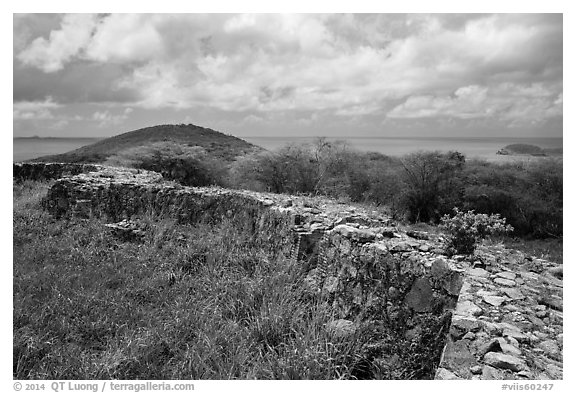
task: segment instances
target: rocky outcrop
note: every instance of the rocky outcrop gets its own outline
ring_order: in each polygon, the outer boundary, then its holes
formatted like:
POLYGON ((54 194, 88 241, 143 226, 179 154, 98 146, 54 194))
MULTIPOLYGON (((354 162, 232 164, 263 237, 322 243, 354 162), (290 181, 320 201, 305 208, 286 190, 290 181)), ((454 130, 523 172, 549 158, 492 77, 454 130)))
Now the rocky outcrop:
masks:
MULTIPOLYGON (((461 256, 447 257, 444 252, 445 239, 440 235, 417 231, 402 231, 392 219, 372 210, 340 204, 330 199, 280 195, 218 188, 192 188, 164 182, 159 174, 143 171, 101 167, 97 171, 65 177, 55 182, 43 202, 43 206, 56 217, 103 217, 113 222, 125 220, 110 228, 120 233, 134 230, 128 220, 149 210, 170 216, 184 223, 229 221, 243 231, 248 231, 259 246, 301 261, 305 278, 304 283, 308 295, 320 297, 333 310, 334 320, 325 327, 336 338, 376 331, 383 337, 400 332, 408 340, 420 341, 422 328, 434 326, 438 353, 444 348, 436 374, 436 379, 562 379, 562 275, 557 266, 502 247, 480 247, 477 252, 480 263, 471 266, 472 261, 461 256)), ((390 355, 378 350, 376 342, 371 350, 376 363, 390 355)))

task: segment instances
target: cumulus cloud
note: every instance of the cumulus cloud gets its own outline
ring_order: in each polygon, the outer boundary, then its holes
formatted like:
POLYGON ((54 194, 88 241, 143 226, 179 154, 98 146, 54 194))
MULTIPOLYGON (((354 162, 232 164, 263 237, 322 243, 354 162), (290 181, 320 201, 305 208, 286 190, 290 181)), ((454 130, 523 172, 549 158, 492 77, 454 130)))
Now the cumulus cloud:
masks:
MULTIPOLYGON (((47 94, 37 86, 50 85, 69 101, 121 103, 144 108, 210 109, 232 112, 242 112, 258 117, 277 112, 303 113, 313 111, 329 111, 339 117, 379 116, 383 119, 418 119, 437 116, 461 119, 478 119, 492 116, 503 121, 527 118, 562 116, 562 15, 511 14, 475 15, 396 15, 243 14, 239 15, 215 14, 114 14, 104 16, 66 15, 47 37, 20 40, 18 58, 21 64, 48 73, 59 71, 56 81, 42 80, 24 89, 25 82, 15 83, 15 92, 30 100, 31 90, 42 97, 47 94), (85 70, 86 88, 78 88, 83 73, 77 70, 85 70)), ((101 124, 114 122, 112 112, 98 111, 101 124)), ((15 74, 25 73, 17 63, 15 74)))
POLYGON ((112 126, 116 126, 122 124, 129 116, 133 111, 133 109, 129 107, 124 109, 124 111, 118 114, 113 114, 110 110, 98 111, 94 112, 92 116, 92 120, 97 122, 98 126, 102 128, 112 126))
POLYGON ((48 96, 44 101, 26 101, 18 102, 13 105, 13 120, 28 120, 53 119, 54 117, 52 110, 61 107, 61 105, 55 102, 52 97, 48 96))
POLYGON ((64 16, 59 30, 53 30, 48 39, 41 37, 36 38, 31 44, 18 55, 19 60, 26 64, 35 66, 46 72, 53 72, 61 70, 65 64, 75 56, 86 46, 89 41, 96 24, 96 16, 88 14, 69 14, 64 16))
POLYGON ((518 124, 526 122, 542 121, 562 114, 562 96, 556 94, 557 88, 548 88, 541 84, 535 84, 522 86, 509 83, 505 83, 490 88, 474 85, 459 88, 451 95, 418 95, 410 96, 406 101, 392 109, 387 115, 390 118, 413 118, 450 117, 462 119, 495 118, 502 120, 511 120, 518 124))
POLYGON ((137 62, 149 60, 155 57, 161 56, 163 47, 162 38, 154 23, 155 15, 123 14, 109 15, 101 21, 93 36, 87 46, 85 56, 90 59, 100 62, 114 62, 118 63, 129 62, 137 62))

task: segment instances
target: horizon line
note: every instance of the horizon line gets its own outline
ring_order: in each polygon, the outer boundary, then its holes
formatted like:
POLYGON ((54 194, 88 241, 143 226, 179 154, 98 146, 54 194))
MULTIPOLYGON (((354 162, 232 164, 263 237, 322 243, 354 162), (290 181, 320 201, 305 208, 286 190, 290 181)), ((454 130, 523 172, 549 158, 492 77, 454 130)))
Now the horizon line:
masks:
MULTIPOLYGON (((223 133, 223 134, 237 137, 238 138, 319 138, 342 139, 415 139, 444 139, 453 138, 476 139, 517 139, 521 138, 538 139, 547 139, 552 138, 559 139, 563 139, 563 136, 498 136, 494 137, 486 136, 459 136, 455 135, 451 136, 426 136, 422 135, 418 136, 338 136, 316 135, 309 135, 305 136, 301 135, 293 136, 280 136, 258 135, 237 136, 233 134, 229 134, 223 133)), ((114 134, 116 135, 104 136, 39 136, 35 135, 31 136, 13 136, 13 139, 100 139, 111 138, 123 134, 114 134)))

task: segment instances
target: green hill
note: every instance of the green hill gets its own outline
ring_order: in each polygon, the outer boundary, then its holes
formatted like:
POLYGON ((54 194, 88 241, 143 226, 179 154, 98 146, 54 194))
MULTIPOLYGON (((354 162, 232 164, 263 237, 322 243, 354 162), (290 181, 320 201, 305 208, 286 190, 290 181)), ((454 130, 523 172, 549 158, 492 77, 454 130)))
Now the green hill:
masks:
POLYGON ((63 154, 49 155, 30 160, 36 162, 58 162, 91 163, 101 163, 105 161, 111 156, 130 148, 147 145, 157 142, 168 141, 188 146, 200 146, 213 157, 225 161, 232 161, 238 156, 263 149, 239 138, 206 128, 191 124, 181 125, 160 125, 144 128, 114 136, 63 154))

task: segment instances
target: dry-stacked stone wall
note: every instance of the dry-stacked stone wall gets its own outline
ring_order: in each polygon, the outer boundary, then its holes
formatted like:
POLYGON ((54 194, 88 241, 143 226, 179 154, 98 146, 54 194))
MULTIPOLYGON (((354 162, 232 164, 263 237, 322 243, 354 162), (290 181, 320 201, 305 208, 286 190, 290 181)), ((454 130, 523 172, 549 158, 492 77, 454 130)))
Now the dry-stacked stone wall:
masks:
POLYGON ((58 179, 67 176, 99 170, 102 166, 91 164, 59 163, 13 163, 13 178, 16 182, 20 182, 24 180, 38 181, 58 179))
POLYGON ((211 223, 227 218, 238 227, 253 234, 255 242, 270 249, 279 250, 289 249, 292 245, 292 230, 293 218, 290 214, 278 210, 270 209, 271 201, 247 194, 235 193, 221 188, 196 188, 184 187, 175 183, 165 182, 160 174, 141 170, 104 167, 96 171, 62 178, 55 182, 42 202, 44 208, 57 218, 74 216, 83 218, 102 217, 114 222, 129 219, 136 215, 150 211, 166 216, 175 218, 182 223, 206 222, 211 223))
MULTIPOLYGON (((404 334, 404 338, 417 340, 424 327, 434 326, 438 353, 443 349, 436 375, 436 379, 562 379, 562 279, 557 266, 502 247, 481 247, 478 253, 483 263, 474 266, 462 257, 449 258, 444 252, 444 239, 441 235, 403 230, 387 217, 368 209, 341 204, 329 199, 300 197, 216 188, 193 188, 165 182, 159 174, 139 170, 99 167, 97 171, 65 177, 55 182, 43 202, 43 206, 56 217, 104 217, 113 222, 129 219, 135 215, 150 210, 173 217, 184 223, 211 222, 226 219, 252 234, 257 244, 301 261, 305 275, 304 285, 311 296, 321 296, 331 307, 335 319, 328 327, 338 335, 352 334, 360 328, 404 334)), ((390 354, 380 353, 374 356, 384 358, 390 354)))
POLYGON ((323 292, 328 297, 337 318, 349 320, 370 320, 374 314, 382 314, 394 327, 399 323, 414 326, 418 325, 422 316, 441 318, 454 309, 463 280, 462 270, 444 257, 439 256, 430 246, 430 241, 413 239, 394 228, 384 227, 367 229, 341 224, 328 231, 319 242, 319 256, 310 264, 307 280, 309 286, 323 292), (405 322, 399 321, 402 317, 406 318, 405 322), (392 237, 383 237, 384 233, 392 237))

